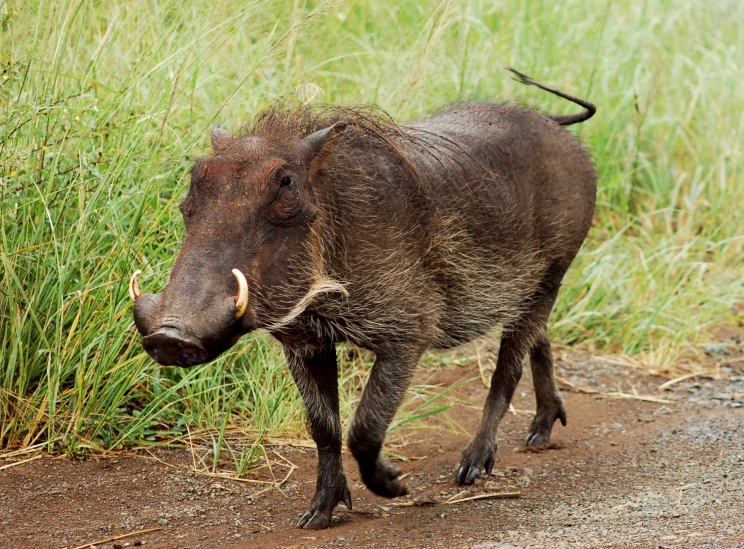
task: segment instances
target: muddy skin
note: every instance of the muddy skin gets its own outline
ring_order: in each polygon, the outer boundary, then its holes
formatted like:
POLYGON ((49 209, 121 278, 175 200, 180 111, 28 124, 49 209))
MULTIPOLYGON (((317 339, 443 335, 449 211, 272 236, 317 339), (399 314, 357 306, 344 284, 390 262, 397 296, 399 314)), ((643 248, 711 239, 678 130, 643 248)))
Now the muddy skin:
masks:
POLYGON ((307 410, 310 430, 318 449, 317 493, 297 526, 310 529, 327 528, 336 504, 352 505, 342 462, 335 345, 344 341, 373 351, 377 357, 348 435, 348 445, 369 490, 390 498, 408 493, 398 471, 380 453, 386 432, 404 396, 421 354, 429 349, 446 349, 468 342, 500 324, 503 328, 501 347, 479 430, 464 452, 455 480, 467 485, 492 468, 497 447, 497 430, 521 377, 523 358, 529 354, 538 409, 525 443, 530 446, 547 446, 555 420, 566 424, 566 414, 553 377, 553 360, 545 326, 562 280, 589 230, 595 204, 596 178, 590 158, 577 139, 561 127, 590 118, 595 106, 516 74, 523 83, 538 86, 587 108, 577 115, 551 116, 509 104, 475 104, 458 107, 401 127, 371 108, 273 106, 257 117, 244 135, 234 137, 219 128, 212 134, 213 156, 195 163, 188 195, 180 206, 187 232, 168 284, 160 295, 133 293, 135 321, 147 352, 159 363, 188 366, 212 360, 251 330, 265 329, 280 341, 307 410), (242 276, 247 287, 247 307, 238 306, 246 297, 238 288, 242 276))

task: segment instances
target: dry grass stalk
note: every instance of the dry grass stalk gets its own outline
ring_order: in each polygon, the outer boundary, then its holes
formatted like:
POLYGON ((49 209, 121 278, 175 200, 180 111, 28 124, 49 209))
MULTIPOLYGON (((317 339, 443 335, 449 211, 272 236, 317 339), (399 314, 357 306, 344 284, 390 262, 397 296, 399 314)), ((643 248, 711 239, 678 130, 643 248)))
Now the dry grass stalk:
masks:
POLYGON ((429 498, 420 498, 407 502, 393 503, 392 506, 399 507, 419 507, 435 505, 443 503, 435 499, 429 498))
POLYGON ((114 541, 134 536, 153 532, 162 530, 161 526, 149 529, 141 530, 102 540, 88 543, 78 546, 72 549, 85 549, 90 547, 94 545, 102 545, 114 541))
POLYGON ((285 477, 277 483, 276 481, 273 485, 252 494, 251 496, 255 498, 272 489, 275 488, 282 493, 281 488, 288 480, 296 469, 298 468, 297 466, 282 456, 273 452, 278 456, 284 460, 289 464, 289 470, 285 477))
POLYGON ((480 494, 464 498, 452 500, 451 499, 444 502, 444 504, 455 504, 469 501, 485 499, 516 499, 521 498, 521 492, 495 492, 489 493, 480 494))
POLYGON ((603 392, 598 390, 580 386, 570 382, 560 376, 556 376, 556 380, 565 385, 581 393, 588 394, 592 394, 608 398, 621 399, 629 399, 664 404, 671 404, 672 401, 652 396, 626 393, 622 392, 603 392))
POLYGON ((705 371, 691 373, 684 375, 678 377, 668 381, 659 386, 659 390, 666 390, 678 383, 695 377, 700 377, 708 375, 714 375, 718 372, 711 370, 703 370, 705 371))
POLYGON ((202 476, 224 480, 233 481, 246 484, 256 484, 267 485, 266 487, 250 495, 253 497, 257 497, 275 488, 281 492, 281 487, 287 482, 298 466, 274 450, 271 451, 283 462, 275 462, 274 465, 288 468, 288 472, 282 479, 277 481, 275 477, 267 454, 265 454, 267 465, 263 466, 268 468, 272 477, 272 481, 267 481, 255 479, 247 479, 234 476, 228 473, 216 473, 203 469, 199 469, 195 466, 189 467, 180 466, 169 463, 157 457, 147 450, 150 457, 149 459, 153 459, 166 466, 202 476))
POLYGON ((526 410, 522 410, 514 408, 513 404, 510 403, 509 408, 509 412, 516 416, 519 415, 533 416, 535 415, 535 411, 526 410))
POLYGON ((469 490, 464 490, 457 493, 446 500, 441 503, 443 503, 447 504, 465 494, 469 493, 469 490))
POLYGON ((514 499, 521 498, 521 492, 502 492, 484 493, 468 497, 460 498, 463 494, 470 493, 466 490, 458 493, 443 501, 431 498, 421 498, 406 502, 396 503, 391 504, 396 507, 415 507, 444 504, 447 505, 482 499, 514 499))
POLYGON ((282 447, 302 448, 309 449, 315 449, 316 447, 315 443, 310 439, 281 438, 266 438, 266 445, 282 447))
POLYGON ((251 484, 267 484, 272 485, 275 483, 271 481, 264 481, 260 480, 239 478, 225 473, 214 473, 192 467, 187 467, 175 465, 167 462, 159 458, 148 451, 147 452, 151 458, 148 459, 153 459, 164 465, 172 468, 186 471, 195 474, 212 478, 216 478, 251 484))
MULTIPOLYGON (((481 357, 480 348, 476 346, 476 356, 480 377, 483 384, 486 388, 490 389, 491 385, 490 380, 488 373, 485 369, 481 357)), ((491 364, 495 371, 495 365, 491 364)))
POLYGON ((626 399, 663 404, 670 404, 674 401, 646 395, 638 395, 620 392, 611 392, 609 393, 599 393, 603 396, 608 398, 619 399, 626 399))
POLYGON ((0 453, 0 460, 9 459, 21 455, 28 454, 45 447, 49 448, 51 444, 60 440, 63 437, 57 437, 57 438, 47 441, 39 443, 17 450, 5 453, 0 453))
POLYGON ((40 453, 39 455, 23 460, 16 462, 11 463, 6 465, 0 466, 0 471, 4 470, 33 461, 39 459, 44 456, 40 453))

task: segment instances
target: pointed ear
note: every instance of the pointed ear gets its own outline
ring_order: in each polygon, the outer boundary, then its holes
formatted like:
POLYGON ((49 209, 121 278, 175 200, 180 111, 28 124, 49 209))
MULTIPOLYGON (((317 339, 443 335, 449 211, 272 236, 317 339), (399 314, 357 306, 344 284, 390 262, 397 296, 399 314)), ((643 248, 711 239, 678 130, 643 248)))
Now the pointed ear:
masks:
POLYGON ((214 152, 218 154, 226 148, 233 140, 233 138, 229 131, 216 125, 212 125, 211 130, 211 144, 214 152))
POLYGON ((339 121, 328 127, 317 131, 305 137, 302 141, 304 151, 303 153, 307 164, 312 163, 314 159, 320 155, 326 145, 329 145, 335 141, 334 137, 342 133, 345 128, 351 124, 347 121, 339 121))

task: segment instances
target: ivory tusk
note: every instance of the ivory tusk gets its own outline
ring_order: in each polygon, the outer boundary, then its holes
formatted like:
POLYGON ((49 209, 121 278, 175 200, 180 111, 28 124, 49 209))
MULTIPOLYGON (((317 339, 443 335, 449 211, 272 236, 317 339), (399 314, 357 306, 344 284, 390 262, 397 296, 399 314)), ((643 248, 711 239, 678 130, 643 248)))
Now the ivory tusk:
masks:
POLYGON ((141 293, 137 279, 141 275, 142 271, 137 269, 132 275, 130 279, 129 286, 129 294, 132 302, 135 302, 138 297, 140 297, 141 293))
POLYGON ((248 287, 246 279, 242 272, 237 269, 232 269, 232 272, 236 279, 238 284, 238 294, 235 300, 236 312, 236 318, 239 319, 244 315, 248 304, 248 287))

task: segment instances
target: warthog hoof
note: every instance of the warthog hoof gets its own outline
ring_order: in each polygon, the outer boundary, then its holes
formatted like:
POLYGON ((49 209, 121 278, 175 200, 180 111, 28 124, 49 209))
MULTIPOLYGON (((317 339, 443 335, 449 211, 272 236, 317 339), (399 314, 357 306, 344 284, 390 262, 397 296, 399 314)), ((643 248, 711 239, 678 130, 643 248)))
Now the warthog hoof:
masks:
POLYGON ((472 484, 479 475, 483 473, 490 474, 492 470, 495 459, 496 451, 496 446, 489 447, 481 444, 474 444, 471 442, 463 453, 456 479, 457 484, 468 485, 472 484))
POLYGON ((558 402, 554 407, 548 410, 539 410, 534 418, 525 441, 525 447, 545 448, 549 444, 552 428, 556 420, 560 420, 564 427, 567 423, 566 413, 562 403, 558 402))
POLYGON ((391 498, 407 495, 409 492, 407 487, 397 479, 402 471, 379 456, 371 467, 363 467, 360 463, 360 469, 363 481, 368 488, 374 493, 380 496, 391 498))
POLYGON ((328 528, 330 525, 332 512, 338 503, 343 503, 350 511, 352 508, 352 502, 350 492, 345 477, 342 477, 335 486, 318 487, 309 510, 300 518, 296 526, 300 528, 316 530, 328 528))

